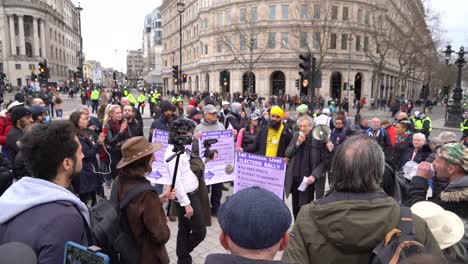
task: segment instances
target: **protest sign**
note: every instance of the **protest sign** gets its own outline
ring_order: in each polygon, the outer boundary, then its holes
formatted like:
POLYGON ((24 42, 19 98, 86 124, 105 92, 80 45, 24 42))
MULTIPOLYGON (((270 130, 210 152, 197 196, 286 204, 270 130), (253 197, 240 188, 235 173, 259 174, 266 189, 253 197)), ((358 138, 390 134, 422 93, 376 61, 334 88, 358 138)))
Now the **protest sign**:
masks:
POLYGON ((205 181, 207 185, 225 182, 234 180, 234 141, 232 133, 232 130, 222 130, 224 131, 204 132, 203 131, 202 136, 200 139, 200 156, 203 158, 206 149, 204 145, 205 140, 210 139, 216 139, 219 141, 213 144, 210 148, 211 151, 217 150, 218 154, 217 158, 206 163, 205 168, 205 181))
POLYGON ((283 199, 284 182, 285 178, 286 166, 285 162, 283 158, 273 158, 242 152, 236 152, 236 167, 234 185, 234 191, 235 193, 243 189, 255 186, 261 187, 274 193, 281 199, 283 199))
POLYGON ((156 184, 168 185, 172 183, 171 177, 169 177, 164 158, 165 153, 168 146, 169 132, 160 130, 154 130, 152 141, 154 143, 160 143, 164 146, 160 150, 155 153, 155 160, 152 165, 152 172, 146 177, 151 183, 156 184))

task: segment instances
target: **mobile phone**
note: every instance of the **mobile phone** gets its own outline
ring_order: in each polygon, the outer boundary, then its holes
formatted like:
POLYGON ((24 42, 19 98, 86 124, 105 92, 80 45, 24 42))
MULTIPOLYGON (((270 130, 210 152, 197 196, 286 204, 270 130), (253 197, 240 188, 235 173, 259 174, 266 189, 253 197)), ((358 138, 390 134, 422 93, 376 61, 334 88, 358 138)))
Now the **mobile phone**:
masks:
POLYGON ((102 130, 102 133, 107 134, 106 131, 107 133, 107 129, 105 126, 102 130))
POLYGON ((68 241, 65 246, 64 264, 84 263, 91 264, 109 264, 110 262, 109 257, 103 253, 99 253, 100 248, 96 247, 86 247, 76 243, 68 241))

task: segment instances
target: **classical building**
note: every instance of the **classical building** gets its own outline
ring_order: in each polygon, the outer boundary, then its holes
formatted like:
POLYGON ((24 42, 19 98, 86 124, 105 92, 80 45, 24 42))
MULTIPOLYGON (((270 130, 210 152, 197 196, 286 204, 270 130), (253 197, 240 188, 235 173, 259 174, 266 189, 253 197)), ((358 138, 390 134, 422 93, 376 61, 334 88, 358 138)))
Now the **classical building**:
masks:
POLYGON ((129 50, 127 54, 127 75, 128 81, 127 85, 133 86, 135 87, 139 81, 143 79, 143 53, 141 49, 137 49, 139 50, 129 50))
POLYGON ((93 83, 97 85, 102 85, 103 83, 103 72, 102 67, 100 62, 92 60, 87 61, 87 63, 91 65, 92 65, 93 69, 93 75, 92 73, 93 79, 93 83))
POLYGON ((83 63, 83 80, 89 82, 91 81, 92 82, 94 78, 93 76, 94 70, 94 65, 85 60, 83 63))
POLYGON ((162 62, 161 58, 162 46, 162 31, 161 16, 159 8, 157 8, 147 15, 146 14, 144 25, 143 36, 142 40, 143 54, 143 80, 149 83, 155 84, 162 83, 162 62))
MULTIPOLYGON (((301 61, 297 55, 310 53, 317 58, 317 67, 321 72, 321 83, 316 91, 316 95, 341 99, 346 96, 353 97, 389 97, 403 95, 407 97, 418 97, 426 77, 417 67, 399 67, 398 50, 391 45, 392 39, 405 41, 398 37, 405 33, 410 35, 408 45, 415 45, 422 42, 430 42, 430 35, 424 20, 424 8, 420 0, 349 0, 335 1, 315 0, 301 1, 255 0, 184 0, 185 9, 182 15, 182 71, 188 75, 188 80, 181 88, 197 91, 255 92, 263 96, 287 94, 305 94, 307 90, 295 87, 301 61), (393 47, 385 54, 383 62, 379 63, 379 56, 387 45, 393 47), (221 79, 223 72, 227 72, 227 79, 221 79), (387 43, 379 43, 383 38, 387 43)), ((177 10, 177 0, 164 0, 160 8, 163 25, 163 50, 162 54, 164 86, 170 90, 176 89, 172 78, 172 65, 179 65, 179 14, 177 10)))
POLYGON ((9 84, 15 87, 27 85, 31 77, 31 72, 38 73, 38 63, 46 59, 50 72, 49 82, 58 82, 61 86, 68 84, 77 70, 79 63, 78 57, 80 48, 79 19, 79 9, 69 0, 2 0, 0 4, 0 68, 7 76, 9 84))

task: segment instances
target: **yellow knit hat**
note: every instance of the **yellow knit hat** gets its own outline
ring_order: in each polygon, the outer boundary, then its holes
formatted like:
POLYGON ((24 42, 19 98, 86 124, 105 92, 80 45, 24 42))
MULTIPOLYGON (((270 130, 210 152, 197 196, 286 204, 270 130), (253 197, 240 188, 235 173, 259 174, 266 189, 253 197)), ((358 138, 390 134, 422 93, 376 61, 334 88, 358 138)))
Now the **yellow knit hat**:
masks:
POLYGON ((270 111, 270 115, 277 115, 281 117, 279 118, 284 118, 284 113, 283 109, 282 109, 278 106, 273 106, 270 111))

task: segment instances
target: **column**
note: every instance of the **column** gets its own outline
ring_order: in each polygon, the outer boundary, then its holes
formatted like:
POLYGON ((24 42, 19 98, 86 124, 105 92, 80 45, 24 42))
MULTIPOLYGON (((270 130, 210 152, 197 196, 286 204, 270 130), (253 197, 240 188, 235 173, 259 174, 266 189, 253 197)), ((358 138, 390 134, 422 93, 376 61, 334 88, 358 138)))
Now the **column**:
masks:
POLYGON ((39 43, 38 26, 38 19, 35 17, 33 17, 33 44, 34 48, 33 52, 33 56, 38 57, 39 57, 39 43))
POLYGON ((46 46, 45 34, 45 20, 41 19, 41 20, 37 22, 39 22, 40 29, 40 33, 41 49, 42 54, 41 54, 43 58, 47 58, 47 52, 48 50, 46 46))
POLYGON ((24 24, 24 16, 22 15, 18 15, 18 20, 19 34, 20 54, 21 56, 25 56, 26 55, 25 44, 24 24))
POLYGON ((12 56, 16 56, 17 55, 16 50, 16 37, 15 32, 14 19, 14 15, 9 15, 10 33, 10 40, 11 54, 12 56))

